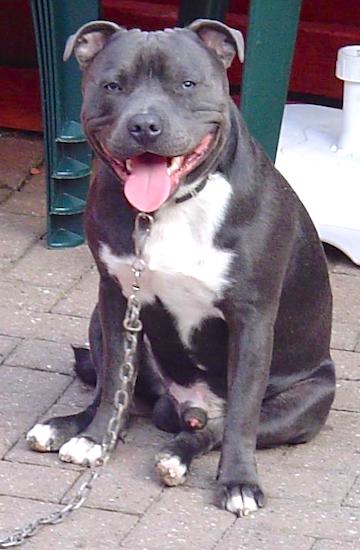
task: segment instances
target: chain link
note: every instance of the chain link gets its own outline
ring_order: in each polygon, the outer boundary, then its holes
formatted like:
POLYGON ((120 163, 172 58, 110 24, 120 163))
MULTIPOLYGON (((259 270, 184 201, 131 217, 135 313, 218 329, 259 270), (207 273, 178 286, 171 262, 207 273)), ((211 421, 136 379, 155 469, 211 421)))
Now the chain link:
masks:
POLYGON ((0 549, 21 545, 28 538, 34 536, 43 525, 54 525, 61 522, 73 512, 82 506, 92 489, 95 481, 101 474, 116 444, 122 428, 126 423, 130 401, 135 387, 136 377, 135 357, 137 350, 138 337, 142 329, 142 323, 140 319, 141 302, 139 297, 141 276, 146 268, 146 263, 143 257, 144 248, 153 224, 153 217, 148 214, 140 212, 136 215, 133 237, 135 248, 135 259, 132 265, 133 279, 132 292, 127 301, 127 307, 123 323, 125 331, 124 338, 124 358, 119 368, 120 388, 114 393, 113 413, 108 423, 106 431, 102 441, 102 455, 96 467, 92 467, 87 479, 81 485, 77 492, 64 507, 46 516, 41 517, 16 530, 10 535, 0 540, 0 549))

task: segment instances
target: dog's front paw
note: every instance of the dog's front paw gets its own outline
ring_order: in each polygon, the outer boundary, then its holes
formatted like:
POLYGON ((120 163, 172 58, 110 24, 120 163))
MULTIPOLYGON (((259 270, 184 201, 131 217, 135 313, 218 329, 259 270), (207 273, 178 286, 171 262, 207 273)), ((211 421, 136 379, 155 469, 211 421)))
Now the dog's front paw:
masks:
POLYGON ((242 484, 231 486, 222 485, 219 489, 217 497, 217 502, 220 507, 229 511, 240 517, 246 516, 264 506, 265 502, 264 494, 258 485, 254 484, 247 484, 242 484))
POLYGON ((35 425, 32 429, 28 431, 26 436, 26 440, 31 449, 41 452, 47 452, 56 451, 60 448, 63 443, 60 432, 54 427, 49 424, 44 423, 44 424, 39 423, 35 425))
POLYGON ((188 470, 186 465, 182 463, 180 457, 173 455, 169 453, 162 453, 158 455, 157 454, 155 467, 158 473, 161 480, 165 485, 170 486, 176 486, 184 483, 186 479, 187 470, 188 470))
POLYGON ((102 449, 101 445, 84 436, 74 437, 64 444, 59 451, 59 456, 62 461, 81 465, 94 466, 101 464, 102 453, 102 449))

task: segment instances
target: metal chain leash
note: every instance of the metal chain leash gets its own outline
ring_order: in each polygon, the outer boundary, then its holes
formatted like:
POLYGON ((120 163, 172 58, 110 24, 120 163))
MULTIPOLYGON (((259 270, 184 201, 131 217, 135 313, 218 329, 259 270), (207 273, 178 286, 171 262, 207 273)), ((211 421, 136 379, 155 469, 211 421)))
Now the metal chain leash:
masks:
POLYGON ((141 302, 139 298, 141 276, 146 268, 146 264, 143 257, 143 253, 146 242, 150 234, 154 218, 148 214, 141 212, 136 215, 133 237, 135 248, 135 259, 132 265, 133 278, 132 291, 128 299, 123 325, 124 329, 124 359, 119 368, 119 374, 120 386, 115 393, 113 414, 108 423, 102 443, 102 454, 97 466, 92 467, 87 480, 83 482, 77 492, 65 506, 60 509, 33 521, 18 529, 6 537, 0 540, 0 549, 21 545, 26 539, 35 535, 42 526, 60 523, 73 512, 82 506, 92 489, 95 481, 101 474, 116 444, 120 431, 126 420, 125 415, 128 414, 128 409, 135 385, 136 377, 135 359, 139 334, 142 329, 142 323, 140 319, 141 302))
POLYGON ((132 291, 128 299, 123 325, 125 330, 124 335, 124 359, 119 368, 120 388, 115 392, 114 399, 114 412, 108 424, 106 432, 102 442, 102 453, 101 462, 104 466, 109 458, 112 451, 116 444, 120 430, 125 419, 124 416, 128 410, 130 400, 133 394, 136 380, 136 374, 134 358, 136 353, 139 333, 142 331, 142 323, 140 319, 141 302, 139 298, 140 286, 140 279, 146 267, 146 263, 143 257, 143 253, 146 242, 150 234, 153 222, 153 217, 145 213, 141 212, 136 215, 133 237, 135 248, 135 259, 132 265, 133 278, 132 291))

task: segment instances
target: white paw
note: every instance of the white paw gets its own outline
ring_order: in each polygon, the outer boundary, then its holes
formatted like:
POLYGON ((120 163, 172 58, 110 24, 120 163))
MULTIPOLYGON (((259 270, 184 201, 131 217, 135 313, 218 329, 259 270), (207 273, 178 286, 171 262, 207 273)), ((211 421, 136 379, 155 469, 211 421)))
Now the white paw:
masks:
POLYGON ((183 464, 178 456, 169 454, 161 454, 157 456, 157 461, 155 466, 161 480, 165 485, 170 486, 174 486, 179 485, 184 483, 186 479, 187 467, 185 464, 183 464))
POLYGON ((96 443, 85 437, 74 437, 60 447, 59 454, 60 459, 65 462, 71 462, 75 464, 94 466, 101 464, 102 450, 101 445, 96 443))
POLYGON ((41 452, 46 452, 54 450, 53 445, 56 435, 56 430, 47 424, 37 424, 30 430, 29 430, 26 436, 26 440, 28 443, 31 449, 41 452))
POLYGON ((244 488, 240 490, 238 487, 234 487, 229 493, 228 497, 225 504, 225 508, 229 511, 235 514, 240 517, 249 515, 252 512, 258 510, 260 506, 258 504, 254 495, 250 489, 244 488))

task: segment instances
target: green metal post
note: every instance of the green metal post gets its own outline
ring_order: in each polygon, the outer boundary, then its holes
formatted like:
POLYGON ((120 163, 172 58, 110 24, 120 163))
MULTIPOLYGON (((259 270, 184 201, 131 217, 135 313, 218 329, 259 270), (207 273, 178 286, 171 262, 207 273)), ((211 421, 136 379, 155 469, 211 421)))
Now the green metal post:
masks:
POLYGON ((91 154, 80 124, 81 93, 80 88, 80 72, 74 59, 64 64, 62 59, 66 38, 89 20, 99 19, 99 0, 31 0, 34 25, 36 34, 42 94, 46 166, 48 209, 48 245, 53 248, 57 248, 75 246, 84 242, 82 220, 91 169, 91 154))
POLYGON ((241 100, 241 110, 251 133, 260 141, 270 157, 274 160, 276 152, 284 106, 286 101, 289 78, 299 19, 301 4, 301 0, 252 0, 251 4, 245 56, 245 65, 242 85, 241 100))

